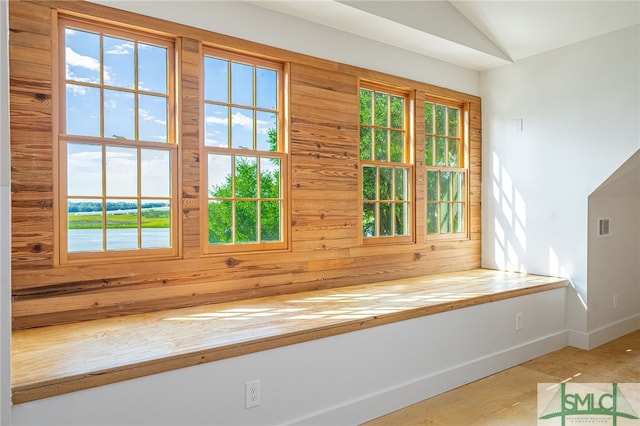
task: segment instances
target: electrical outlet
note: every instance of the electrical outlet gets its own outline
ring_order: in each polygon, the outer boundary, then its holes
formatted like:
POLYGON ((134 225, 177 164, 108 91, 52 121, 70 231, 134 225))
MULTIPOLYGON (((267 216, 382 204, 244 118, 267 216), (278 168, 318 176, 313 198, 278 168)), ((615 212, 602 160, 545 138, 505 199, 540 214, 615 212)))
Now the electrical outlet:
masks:
POLYGON ((261 384, 260 380, 256 380, 245 383, 245 405, 247 409, 257 406, 261 405, 261 384))
POLYGON ((613 307, 614 309, 618 309, 619 305, 619 296, 618 294, 614 294, 613 297, 613 307))
POLYGON ((516 322, 515 329, 518 330, 522 329, 524 324, 523 323, 523 313, 517 313, 516 316, 516 322))

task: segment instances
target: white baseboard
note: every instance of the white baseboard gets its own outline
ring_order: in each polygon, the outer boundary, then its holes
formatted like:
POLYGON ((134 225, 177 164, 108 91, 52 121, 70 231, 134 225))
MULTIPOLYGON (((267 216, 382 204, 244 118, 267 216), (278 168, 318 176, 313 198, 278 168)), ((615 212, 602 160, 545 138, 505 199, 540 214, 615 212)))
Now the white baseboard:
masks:
POLYGON ((588 333, 587 336, 588 350, 592 349, 636 330, 640 329, 640 313, 639 313, 618 321, 596 329, 588 333))
POLYGON ((568 345, 574 347, 585 350, 589 350, 589 333, 573 330, 567 330, 568 340, 568 345))
POLYGON ((563 331, 533 341, 457 365, 445 370, 421 377, 415 380, 353 400, 347 402, 293 421, 287 424, 296 425, 355 425, 389 413, 450 390, 506 369, 567 346, 567 332, 563 331))

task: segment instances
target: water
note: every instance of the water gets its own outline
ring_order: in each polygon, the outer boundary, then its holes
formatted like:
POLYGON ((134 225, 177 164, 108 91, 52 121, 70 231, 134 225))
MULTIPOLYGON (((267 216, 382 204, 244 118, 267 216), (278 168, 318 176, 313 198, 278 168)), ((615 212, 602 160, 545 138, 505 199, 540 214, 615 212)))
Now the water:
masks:
MULTIPOLYGON (((103 237, 101 229, 70 229, 68 232, 68 252, 102 251, 103 237)), ((137 249, 138 229, 134 228, 107 229, 107 250, 137 249)), ((142 228, 142 248, 166 248, 170 247, 170 228, 142 228)))

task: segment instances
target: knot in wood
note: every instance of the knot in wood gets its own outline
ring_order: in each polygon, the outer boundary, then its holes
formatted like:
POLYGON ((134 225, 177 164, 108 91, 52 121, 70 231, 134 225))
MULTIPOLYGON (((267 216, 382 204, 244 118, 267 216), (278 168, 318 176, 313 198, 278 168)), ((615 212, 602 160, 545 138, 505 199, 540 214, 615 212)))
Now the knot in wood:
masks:
POLYGON ((226 266, 231 267, 235 267, 239 262, 235 259, 231 257, 228 257, 225 262, 226 266))
POLYGON ((435 247, 436 249, 435 245, 431 245, 430 247, 431 251, 435 251, 435 247))
POLYGON ((415 252, 417 253, 414 253, 414 260, 416 260, 416 261, 421 259, 421 254, 419 252, 415 252))

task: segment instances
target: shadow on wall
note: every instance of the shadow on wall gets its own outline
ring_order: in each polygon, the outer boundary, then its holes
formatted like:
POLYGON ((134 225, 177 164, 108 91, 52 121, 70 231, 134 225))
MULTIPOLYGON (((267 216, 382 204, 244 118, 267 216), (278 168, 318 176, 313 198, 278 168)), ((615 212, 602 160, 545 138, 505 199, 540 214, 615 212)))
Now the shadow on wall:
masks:
MULTIPOLYGON (((524 197, 515 185, 509 173, 497 154, 493 151, 492 158, 492 194, 495 207, 494 216, 494 262, 498 269, 512 271, 527 272, 525 261, 527 246, 527 236, 526 232, 527 222, 527 205, 524 197)), ((566 270, 553 247, 548 248, 548 275, 570 278, 570 273, 566 270)))
POLYGON ((511 177, 505 167, 501 165, 499 156, 494 152, 492 158, 492 194, 495 207, 494 230, 494 260, 497 267, 502 270, 526 272, 526 267, 521 263, 526 247, 526 203, 520 192, 514 185, 511 177))

